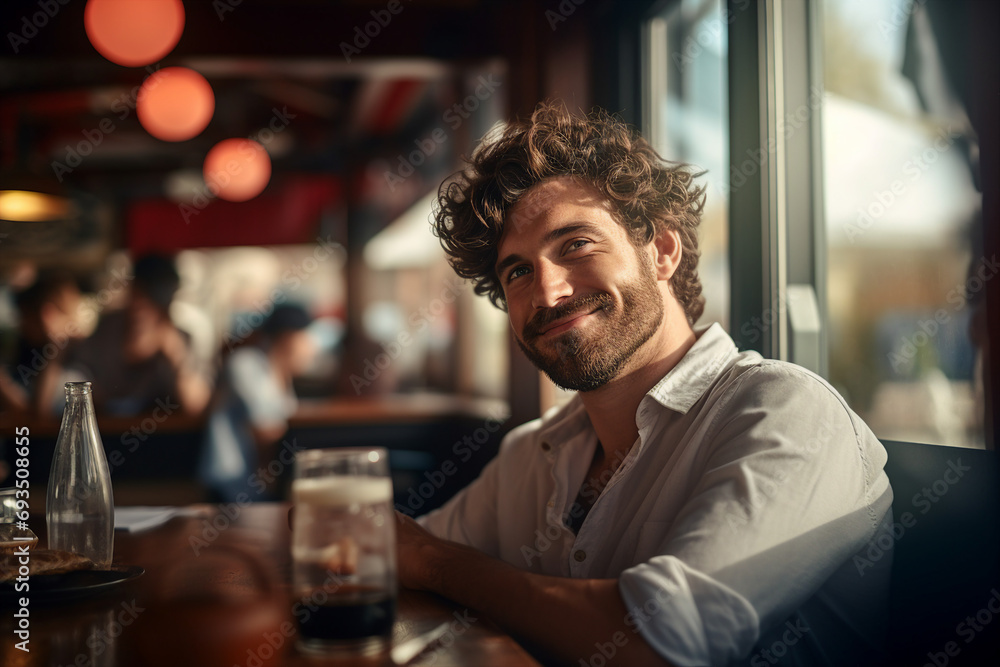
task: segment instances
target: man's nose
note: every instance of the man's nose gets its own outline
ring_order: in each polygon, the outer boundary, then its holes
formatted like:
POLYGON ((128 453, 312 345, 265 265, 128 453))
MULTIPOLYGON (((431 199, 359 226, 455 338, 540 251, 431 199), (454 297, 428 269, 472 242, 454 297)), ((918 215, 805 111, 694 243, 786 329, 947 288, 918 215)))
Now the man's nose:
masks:
POLYGON ((572 288, 569 281, 569 271, 565 268, 543 259, 539 261, 534 269, 534 277, 532 305, 536 308, 549 308, 553 307, 572 294, 572 288))

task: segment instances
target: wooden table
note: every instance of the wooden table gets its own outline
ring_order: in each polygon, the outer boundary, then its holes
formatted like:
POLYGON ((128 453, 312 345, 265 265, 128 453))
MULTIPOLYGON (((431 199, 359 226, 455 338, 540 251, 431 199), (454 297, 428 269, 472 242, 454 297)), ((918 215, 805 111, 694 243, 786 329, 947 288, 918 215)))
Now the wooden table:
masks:
MULTIPOLYGON (((140 565, 147 571, 133 582, 112 589, 98 596, 72 602, 30 603, 30 654, 16 649, 14 608, 7 601, 0 611, 0 666, 140 667, 149 663, 141 656, 162 654, 193 642, 196 632, 207 631, 217 645, 228 621, 237 618, 263 600, 259 578, 246 558, 255 559, 267 572, 281 601, 279 607, 291 621, 289 533, 286 504, 259 503, 240 508, 232 505, 224 515, 217 506, 195 506, 204 512, 201 517, 178 517, 161 526, 135 535, 116 530, 114 561, 121 565, 140 565), (161 622, 157 617, 180 600, 203 611, 176 615, 185 619, 179 623, 161 622), (190 599, 202 590, 235 602, 225 610, 190 599), (198 585, 188 585, 197 577, 198 585)), ((524 667, 539 664, 516 642, 479 613, 459 607, 440 597, 401 589, 393 635, 393 646, 450 620, 452 630, 441 645, 430 648, 410 665, 524 667)), ((240 659, 211 667, 278 665, 392 665, 387 654, 345 661, 314 660, 294 651, 294 623, 261 635, 253 651, 240 651, 240 659)), ((180 667, 208 665, 199 650, 180 667)), ((37 519, 30 526, 41 535, 41 521, 37 519)))

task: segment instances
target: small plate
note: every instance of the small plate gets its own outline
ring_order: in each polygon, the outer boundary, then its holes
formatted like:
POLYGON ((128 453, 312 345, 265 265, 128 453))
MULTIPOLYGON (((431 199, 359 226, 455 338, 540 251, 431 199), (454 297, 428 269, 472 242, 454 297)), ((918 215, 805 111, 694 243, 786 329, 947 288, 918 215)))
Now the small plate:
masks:
POLYGON ((60 574, 48 575, 44 574, 32 576, 28 579, 29 591, 16 591, 16 582, 10 581, 0 583, 0 603, 9 603, 25 596, 33 603, 51 601, 65 602, 100 594, 138 578, 144 573, 144 568, 137 566, 114 565, 107 569, 77 570, 60 574))

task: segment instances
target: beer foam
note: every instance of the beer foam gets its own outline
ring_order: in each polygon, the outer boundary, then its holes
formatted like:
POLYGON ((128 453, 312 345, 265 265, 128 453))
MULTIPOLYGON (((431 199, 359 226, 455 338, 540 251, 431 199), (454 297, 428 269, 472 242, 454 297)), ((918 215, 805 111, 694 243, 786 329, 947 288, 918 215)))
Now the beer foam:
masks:
POLYGON ((362 504, 371 504, 392 501, 393 494, 391 478, 383 477, 373 477, 338 475, 321 477, 296 479, 292 486, 293 503, 334 507, 347 506, 355 503, 362 504))

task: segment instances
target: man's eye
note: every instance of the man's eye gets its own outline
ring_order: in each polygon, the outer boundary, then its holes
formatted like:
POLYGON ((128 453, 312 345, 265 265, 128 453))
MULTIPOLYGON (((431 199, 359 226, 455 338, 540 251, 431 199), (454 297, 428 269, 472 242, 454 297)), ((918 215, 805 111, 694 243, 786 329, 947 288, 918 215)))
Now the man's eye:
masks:
POLYGON ((518 266, 512 269, 508 275, 508 282, 509 282, 516 278, 526 274, 528 271, 528 267, 521 265, 523 266, 518 266))
POLYGON ((583 247, 589 243, 589 241, 585 239, 578 239, 571 242, 568 247, 568 250, 572 251, 573 250, 577 250, 583 247))

